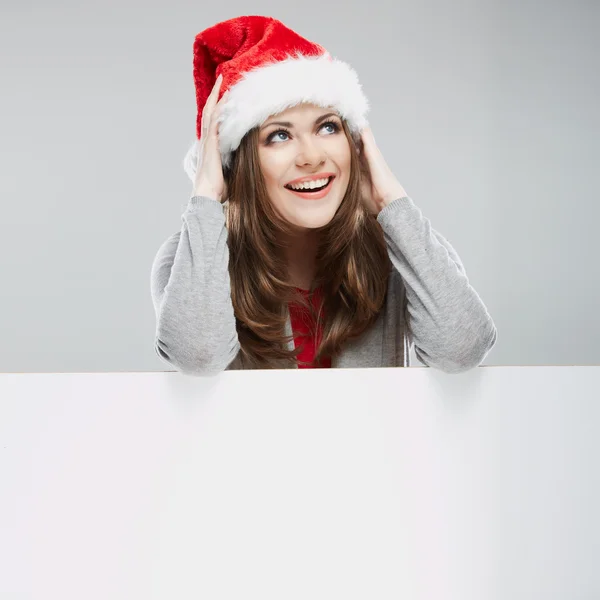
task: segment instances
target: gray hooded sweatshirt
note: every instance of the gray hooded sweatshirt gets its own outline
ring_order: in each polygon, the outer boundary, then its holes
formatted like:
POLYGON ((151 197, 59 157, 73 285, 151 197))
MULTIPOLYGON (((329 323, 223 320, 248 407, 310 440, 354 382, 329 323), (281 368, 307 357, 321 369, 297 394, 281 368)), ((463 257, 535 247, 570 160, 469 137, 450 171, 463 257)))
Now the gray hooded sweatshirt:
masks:
MULTIPOLYGON (((493 321, 479 296, 469 282, 460 258, 446 239, 432 228, 429 221, 408 196, 393 201, 378 214, 377 220, 383 231, 392 265, 385 303, 376 321, 361 337, 346 344, 340 354, 332 358, 332 368, 391 367, 408 367, 411 346, 420 363, 447 373, 459 373, 480 365, 496 342, 497 332, 493 321)), ((160 247, 153 262, 151 273, 151 293, 156 316, 155 351, 164 362, 182 373, 193 375, 211 375, 226 370, 251 368, 243 364, 231 297, 228 264, 229 257, 224 205, 212 198, 192 196, 183 214, 181 230, 171 235, 160 247)), ((288 314, 285 334, 292 335, 291 322, 288 314)), ((273 368, 297 368, 297 365, 276 364, 273 368)), ((294 349, 293 339, 288 348, 294 349)))

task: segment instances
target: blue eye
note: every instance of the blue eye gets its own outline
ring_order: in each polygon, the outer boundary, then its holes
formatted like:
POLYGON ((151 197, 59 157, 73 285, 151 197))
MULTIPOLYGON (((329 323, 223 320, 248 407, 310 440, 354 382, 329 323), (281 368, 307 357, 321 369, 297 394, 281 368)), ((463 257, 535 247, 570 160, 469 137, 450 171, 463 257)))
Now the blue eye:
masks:
POLYGON ((273 139, 276 135, 281 134, 288 135, 288 132, 285 130, 278 130, 272 134, 268 139, 269 142, 273 140, 273 139))
MULTIPOLYGON (((269 145, 273 143, 276 136, 282 134, 289 136, 290 132, 288 129, 282 128, 273 132, 268 136, 266 140, 266 144, 269 145)), ((332 121, 327 121, 321 125, 320 130, 327 126, 331 127, 333 131, 330 132, 330 134, 334 134, 340 131, 340 126, 336 122, 332 121)), ((285 141, 287 140, 279 138, 279 141, 285 141)))
POLYGON ((323 127, 330 125, 333 129, 334 134, 336 132, 340 129, 336 122, 330 121, 325 123, 324 122, 323 127))

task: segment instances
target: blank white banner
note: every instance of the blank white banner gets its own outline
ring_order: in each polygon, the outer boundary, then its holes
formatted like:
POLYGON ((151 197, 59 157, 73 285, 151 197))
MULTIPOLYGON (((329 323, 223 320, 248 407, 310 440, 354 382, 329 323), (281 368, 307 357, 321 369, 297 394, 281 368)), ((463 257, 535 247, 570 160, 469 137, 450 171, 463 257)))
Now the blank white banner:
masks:
POLYGON ((554 600, 600 599, 600 464, 600 367, 482 367, 454 376, 428 368, 327 370, 231 371, 209 379, 174 373, 0 374, 0 599, 5 600, 181 600, 266 599, 554 600))

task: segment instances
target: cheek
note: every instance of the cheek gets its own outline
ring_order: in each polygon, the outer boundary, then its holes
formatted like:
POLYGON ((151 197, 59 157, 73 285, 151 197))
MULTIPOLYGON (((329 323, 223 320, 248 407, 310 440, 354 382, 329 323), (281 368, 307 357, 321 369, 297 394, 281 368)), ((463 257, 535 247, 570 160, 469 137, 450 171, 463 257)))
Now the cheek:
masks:
MULTIPOLYGON (((348 140, 344 138, 344 140, 336 150, 335 153, 335 159, 340 169, 344 170, 345 172, 349 172, 351 161, 351 154, 349 145, 348 140)), ((346 175, 349 173, 345 173, 346 175)))
POLYGON ((340 156, 338 164, 340 169, 342 170, 342 177, 345 182, 349 181, 350 176, 351 162, 351 158, 349 150, 340 156))
POLYGON ((282 184, 286 170, 286 165, 283 159, 282 153, 271 153, 273 154, 261 156, 261 168, 266 185, 270 188, 276 187, 280 187, 282 184))

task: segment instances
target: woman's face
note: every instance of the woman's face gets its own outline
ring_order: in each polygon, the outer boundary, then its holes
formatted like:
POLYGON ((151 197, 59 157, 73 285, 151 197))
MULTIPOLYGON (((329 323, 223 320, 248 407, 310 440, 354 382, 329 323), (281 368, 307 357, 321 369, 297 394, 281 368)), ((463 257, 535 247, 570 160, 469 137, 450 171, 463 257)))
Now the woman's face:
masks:
POLYGON ((350 146, 337 111, 305 103, 291 108, 268 118, 260 128, 258 153, 270 200, 277 211, 287 222, 301 229, 319 228, 330 222, 344 198, 350 177, 350 146), (327 182, 327 187, 322 191, 292 191, 289 185, 315 179, 319 188, 327 182))

